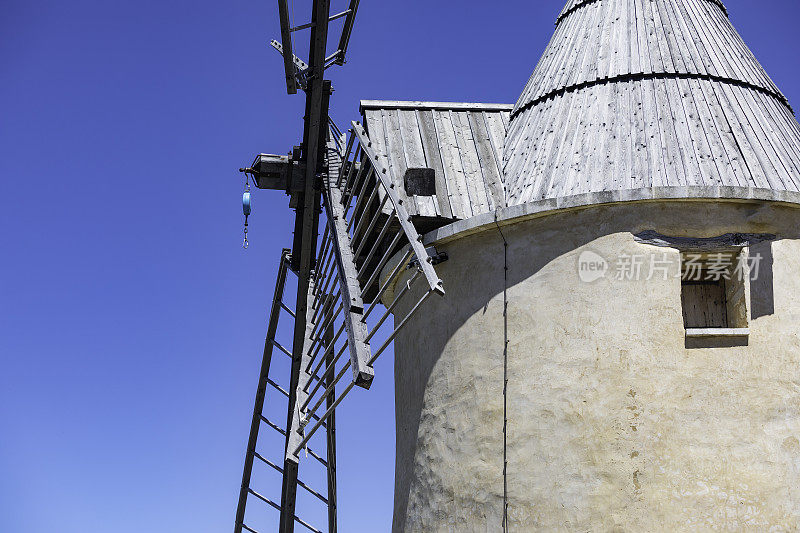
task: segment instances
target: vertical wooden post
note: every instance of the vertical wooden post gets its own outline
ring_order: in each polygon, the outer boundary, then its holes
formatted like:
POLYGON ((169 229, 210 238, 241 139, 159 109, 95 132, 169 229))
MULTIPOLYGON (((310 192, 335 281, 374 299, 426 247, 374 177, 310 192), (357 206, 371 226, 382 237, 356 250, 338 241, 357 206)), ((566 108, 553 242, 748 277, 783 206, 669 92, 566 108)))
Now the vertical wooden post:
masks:
POLYGON ((293 533, 295 513, 298 464, 290 455, 290 438, 292 434, 292 419, 296 409, 296 393, 299 383, 306 330, 309 286, 314 263, 321 198, 317 176, 321 168, 322 146, 327 127, 329 98, 331 89, 330 82, 324 80, 324 65, 328 36, 328 20, 330 12, 330 0, 314 0, 313 5, 309 68, 311 75, 306 97, 306 118, 303 148, 306 165, 305 187, 297 211, 292 265, 298 274, 298 286, 290 393, 287 417, 287 432, 281 502, 280 533, 293 533))
MULTIPOLYGON (((328 493, 328 533, 337 533, 337 509, 338 505, 337 494, 336 465, 336 438, 335 409, 329 417, 327 421, 327 455, 326 459, 328 464, 327 471, 328 493)), ((325 348, 328 353, 326 357, 327 361, 326 363, 329 367, 334 364, 334 354, 335 350, 330 346, 333 343, 334 333, 333 321, 331 321, 325 333, 325 348)), ((335 386, 331 391, 326 400, 326 408, 330 410, 335 400, 335 386)), ((335 373, 331 372, 327 377, 325 385, 328 387, 332 385, 335 373)), ((329 314, 332 314, 333 310, 329 305, 329 314)))

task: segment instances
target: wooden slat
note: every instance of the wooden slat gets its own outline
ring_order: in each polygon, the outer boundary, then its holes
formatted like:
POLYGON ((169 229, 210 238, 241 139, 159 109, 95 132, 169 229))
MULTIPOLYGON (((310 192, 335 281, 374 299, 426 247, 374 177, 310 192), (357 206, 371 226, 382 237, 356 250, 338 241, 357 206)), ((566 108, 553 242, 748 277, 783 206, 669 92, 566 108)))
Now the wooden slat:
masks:
POLYGON ((479 164, 482 171, 482 180, 485 184, 488 191, 491 202, 491 209, 496 209, 505 206, 505 195, 501 176, 501 172, 497 162, 485 118, 482 113, 469 113, 468 117, 474 140, 477 154, 479 158, 479 164))
MULTIPOLYGON (((390 170, 394 185, 398 191, 404 191, 403 178, 408 167, 407 166, 398 112, 396 109, 386 109, 381 112, 383 124, 383 131, 385 142, 385 153, 388 159, 388 166, 390 170)), ((414 216, 419 214, 417 203, 414 198, 405 197, 406 208, 410 216, 414 216)))
POLYGON ((451 113, 451 117, 465 175, 470 202, 481 212, 487 212, 491 210, 488 192, 483 177, 476 146, 469 122, 469 116, 466 112, 456 111, 451 113))
MULTIPOLYGON (((428 168, 419 125, 417 119, 416 110, 400 109, 397 111, 400 127, 400 134, 403 144, 403 154, 405 157, 406 168, 428 168)), ((435 197, 425 196, 415 196, 414 199, 420 216, 433 217, 438 215, 439 211, 435 197)))
MULTIPOLYGON (((365 127, 369 134, 375 146, 376 152, 379 157, 383 158, 385 164, 388 165, 388 159, 386 145, 382 111, 381 109, 369 109, 364 112, 365 127)), ((378 201, 382 202, 385 194, 380 187, 378 190, 378 201)), ((390 206, 385 206, 384 214, 390 215, 390 206)))
POLYGON ((453 215, 449 190, 451 186, 448 183, 445 175, 441 152, 432 110, 416 110, 418 124, 420 128, 421 137, 428 167, 434 169, 435 174, 437 203, 442 217, 452 219, 453 215))
POLYGON ((451 195, 451 207, 455 218, 462 219, 469 218, 474 214, 467 190, 466 179, 462 165, 459 149, 449 111, 433 111, 434 121, 439 139, 440 150, 442 157, 445 175, 451 195))
POLYGON ((391 109, 424 110, 455 110, 478 111, 510 112, 513 108, 513 104, 479 103, 443 102, 408 101, 363 100, 360 102, 362 113, 370 109, 378 109, 376 110, 391 109))

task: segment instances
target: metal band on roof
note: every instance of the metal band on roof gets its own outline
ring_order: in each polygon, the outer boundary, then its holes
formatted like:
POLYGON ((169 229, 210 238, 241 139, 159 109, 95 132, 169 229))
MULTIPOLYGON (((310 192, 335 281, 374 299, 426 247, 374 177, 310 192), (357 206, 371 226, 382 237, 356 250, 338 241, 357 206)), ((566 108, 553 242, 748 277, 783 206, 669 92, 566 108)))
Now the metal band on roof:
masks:
MULTIPOLYGON (((587 5, 600 1, 601 0, 579 0, 571 7, 563 11, 558 17, 555 23, 557 27, 561 21, 579 9, 587 5)), ((718 6, 726 16, 729 16, 728 10, 722 2, 721 0, 705 0, 718 6)))
POLYGON ((697 73, 679 73, 666 72, 662 73, 650 73, 628 74, 607 78, 600 78, 568 86, 551 91, 529 102, 512 112, 511 117, 512 119, 531 108, 555 96, 573 92, 597 85, 609 83, 663 79, 695 79, 723 83, 753 90, 772 97, 787 107, 790 112, 794 114, 793 109, 784 95, 744 81, 730 78, 697 73))

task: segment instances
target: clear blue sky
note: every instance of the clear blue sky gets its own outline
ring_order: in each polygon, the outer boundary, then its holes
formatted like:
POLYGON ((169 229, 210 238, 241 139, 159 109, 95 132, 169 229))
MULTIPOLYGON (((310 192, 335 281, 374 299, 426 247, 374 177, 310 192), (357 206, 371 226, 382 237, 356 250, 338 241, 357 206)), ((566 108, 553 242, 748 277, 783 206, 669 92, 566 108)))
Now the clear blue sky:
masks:
MULTIPOLYGON (((285 95, 279 56, 265 44, 278 34, 275 1, 195 1, 5 0, 0 21, 0 146, 0 530, 4 533, 130 533, 231 531, 276 262, 280 248, 289 244, 291 215, 283 194, 262 192, 255 195, 249 252, 241 250, 241 180, 236 171, 260 151, 283 153, 300 140, 303 97, 285 95)), ((442 1, 363 0, 347 66, 332 73, 334 116, 341 125, 358 118, 358 99, 369 98, 514 102, 547 43, 564 0, 442 1)), ((389 531, 391 520, 394 460, 392 360, 383 356, 372 392, 349 397, 340 415, 339 448, 341 530, 347 533, 389 531)), ((795 107, 800 109, 797 24, 800 6, 796 0, 726 0, 734 24, 795 107)), ((303 0, 295 0, 298 13, 307 12, 303 0)))

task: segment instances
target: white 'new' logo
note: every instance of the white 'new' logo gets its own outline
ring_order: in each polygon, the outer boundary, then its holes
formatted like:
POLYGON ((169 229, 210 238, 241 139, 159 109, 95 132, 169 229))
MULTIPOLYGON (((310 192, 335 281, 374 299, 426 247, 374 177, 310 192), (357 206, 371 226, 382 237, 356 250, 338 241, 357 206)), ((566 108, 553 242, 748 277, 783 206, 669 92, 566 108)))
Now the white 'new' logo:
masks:
POLYGON ((581 281, 588 283, 595 281, 605 276, 609 268, 608 262, 601 256, 594 252, 587 250, 580 254, 578 262, 578 271, 581 281))

